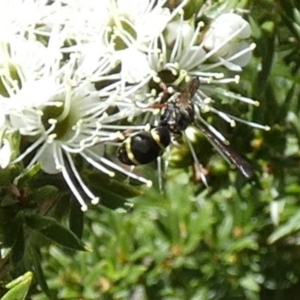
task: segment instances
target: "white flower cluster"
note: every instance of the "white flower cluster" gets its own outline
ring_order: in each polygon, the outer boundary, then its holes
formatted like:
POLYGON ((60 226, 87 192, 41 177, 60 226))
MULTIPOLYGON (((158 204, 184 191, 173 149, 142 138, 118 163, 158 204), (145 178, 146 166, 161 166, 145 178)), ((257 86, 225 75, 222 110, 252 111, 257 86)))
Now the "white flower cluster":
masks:
POLYGON ((27 168, 39 162, 44 172, 51 174, 61 173, 83 210, 88 209, 84 198, 88 197, 94 205, 98 203, 98 199, 85 184, 75 166, 74 159, 75 154, 81 155, 87 162, 100 171, 113 177, 115 170, 150 185, 149 181, 124 169, 120 165, 109 160, 103 155, 105 144, 117 144, 122 139, 124 130, 138 130, 144 128, 144 124, 121 125, 120 121, 125 120, 125 124, 135 116, 142 115, 145 111, 142 106, 147 106, 159 95, 152 90, 153 83, 165 82, 178 87, 196 77, 200 79, 201 86, 195 98, 199 118, 203 119, 202 114, 208 111, 215 113, 232 124, 239 119, 213 108, 214 94, 220 92, 223 96, 257 105, 256 101, 227 92, 222 86, 230 82, 238 82, 238 77, 226 78, 221 69, 236 73, 249 62, 254 45, 247 42, 251 32, 249 24, 239 15, 232 13, 226 13, 218 17, 205 27, 203 23, 196 24, 194 17, 188 20, 184 19, 184 7, 190 1, 183 1, 176 7, 169 8, 165 0, 10 0, 0 0, 0 167, 5 168, 14 163, 21 161, 29 154, 32 158, 27 168), (19 132, 26 149, 13 159, 9 134, 15 131, 19 132))

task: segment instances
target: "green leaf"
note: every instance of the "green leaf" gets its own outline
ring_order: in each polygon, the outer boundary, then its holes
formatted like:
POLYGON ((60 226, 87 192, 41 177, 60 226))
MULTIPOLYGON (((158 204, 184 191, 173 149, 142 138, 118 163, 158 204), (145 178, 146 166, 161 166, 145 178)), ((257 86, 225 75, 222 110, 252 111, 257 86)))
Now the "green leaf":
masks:
POLYGON ((233 252, 231 253, 237 252, 244 251, 242 250, 249 249, 255 250, 259 249, 259 247, 257 241, 256 242, 257 237, 253 234, 253 235, 242 238, 235 242, 230 245, 227 249, 228 252, 233 252))
POLYGON ((281 226, 273 233, 269 236, 268 241, 269 243, 273 243, 280 239, 297 231, 300 230, 300 211, 298 211, 295 215, 288 220, 285 224, 281 226))
POLYGON ((105 206, 110 207, 108 208, 115 209, 121 207, 123 207, 126 202, 126 198, 130 198, 135 197, 141 194, 142 192, 133 186, 128 184, 124 184, 116 179, 110 178, 98 172, 99 173, 92 173, 88 176, 92 187, 94 188, 95 194, 100 196, 100 203, 105 206))
POLYGON ((41 167, 40 164, 35 164, 29 169, 24 172, 22 172, 19 176, 14 179, 14 185, 21 187, 27 186, 30 181, 41 171, 41 167))
POLYGON ((94 187, 99 189, 108 191, 113 194, 121 196, 125 198, 130 198, 135 197, 141 194, 141 191, 132 185, 122 183, 122 182, 116 175, 116 178, 111 178, 106 175, 102 173, 97 172, 97 173, 93 172, 88 175, 88 177, 94 187))
POLYGON ((45 277, 41 264, 42 262, 40 258, 40 254, 38 250, 33 247, 35 246, 31 246, 29 250, 30 255, 32 263, 34 269, 34 273, 38 283, 45 294, 49 299, 53 299, 47 283, 45 277))
POLYGON ((16 263, 16 264, 21 261, 24 255, 25 248, 24 231, 22 226, 19 226, 18 231, 15 237, 15 241, 12 248, 12 254, 11 256, 12 262, 16 263))
POLYGON ((69 222, 69 227, 72 232, 79 238, 83 237, 82 236, 83 230, 83 212, 77 202, 78 201, 70 201, 70 205, 69 222))
POLYGON ((197 14, 201 7, 204 3, 206 1, 202 0, 195 0, 193 1, 189 1, 187 5, 184 6, 184 19, 187 20, 191 18, 194 14, 197 14))
POLYGON ((58 223, 55 219, 38 215, 31 215, 25 217, 26 223, 30 228, 38 232, 48 239, 55 243, 73 250, 85 251, 89 250, 87 248, 75 234, 58 223))
POLYGON ((58 188, 54 186, 50 185, 47 185, 35 190, 34 191, 34 192, 29 195, 30 200, 36 202, 44 200, 54 195, 58 192, 58 188))
POLYGON ((32 272, 26 272, 25 274, 15 279, 9 283, 5 286, 5 287, 10 290, 0 299, 3 300, 25 300, 26 296, 28 292, 32 282, 33 276, 32 272))
POLYGON ((10 179, 11 175, 11 171, 10 168, 6 168, 4 169, 0 168, 0 186, 5 186, 9 185, 11 178, 10 179))
POLYGON ((13 247, 13 246, 16 242, 21 229, 20 230, 21 225, 18 219, 16 218, 12 218, 12 217, 9 213, 5 214, 4 214, 3 210, 2 212, 5 217, 4 219, 0 213, 1 219, 1 225, 4 227, 0 229, 4 231, 3 232, 3 236, 1 236, 1 241, 4 247, 13 247))
POLYGON ((259 284, 258 284, 256 276, 252 274, 250 274, 245 276, 240 279, 240 285, 244 288, 252 291, 259 292, 260 288, 259 284))

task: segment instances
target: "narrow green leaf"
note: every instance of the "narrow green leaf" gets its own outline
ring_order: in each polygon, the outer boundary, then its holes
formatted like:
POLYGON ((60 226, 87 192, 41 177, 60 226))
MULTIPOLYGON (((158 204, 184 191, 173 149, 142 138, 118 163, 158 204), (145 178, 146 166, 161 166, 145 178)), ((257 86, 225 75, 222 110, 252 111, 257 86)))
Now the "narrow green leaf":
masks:
POLYGON ((259 248, 257 240, 257 238, 253 233, 253 235, 245 237, 242 238, 236 241, 229 246, 227 247, 227 251, 230 252, 234 253, 242 251, 246 249, 249 249, 256 250, 259 248))
POLYGON ((25 245, 24 235, 24 231, 22 226, 19 226, 18 231, 18 232, 15 237, 15 241, 12 248, 12 253, 11 258, 13 263, 19 263, 22 259, 24 255, 25 245))
POLYGON ((122 183, 117 177, 116 175, 116 178, 109 178, 105 175, 101 173, 97 173, 93 172, 88 175, 89 180, 90 180, 92 185, 97 189, 105 190, 111 192, 109 193, 115 194, 121 196, 125 198, 130 198, 138 196, 141 194, 141 191, 132 185, 122 183))
POLYGON ((280 239, 297 231, 300 230, 300 211, 297 213, 286 222, 286 223, 281 226, 269 236, 268 241, 269 243, 273 243, 280 239))
POLYGON ((191 18, 194 14, 197 14, 201 6, 203 5, 204 1, 205 0, 196 0, 194 1, 189 1, 187 5, 184 8, 184 19, 187 20, 191 18))
POLYGON ((54 186, 50 185, 47 185, 35 190, 33 194, 32 192, 29 196, 30 200, 36 202, 47 199, 48 198, 54 195, 58 192, 58 188, 54 186))
POLYGON ((25 274, 17 278, 6 285, 6 288, 11 289, 0 299, 3 300, 25 300, 33 279, 33 273, 31 272, 26 272, 25 274))
POLYGON ((45 277, 43 270, 41 266, 41 262, 39 258, 39 254, 37 250, 32 246, 29 249, 30 256, 32 261, 35 276, 39 285, 45 294, 49 299, 53 299, 47 283, 45 277))
POLYGON ((34 230, 38 232, 48 239, 62 246, 74 250, 85 251, 89 250, 87 248, 75 234, 71 231, 59 224, 55 219, 38 215, 29 215, 31 216, 26 216, 25 220, 27 225, 34 230))
POLYGON ((101 174, 96 174, 94 173, 89 175, 89 178, 91 185, 94 189, 93 188, 94 193, 100 197, 100 203, 105 206, 109 208, 114 209, 121 207, 123 207, 126 202, 126 198, 130 198, 135 197, 141 194, 141 191, 137 189, 133 186, 120 182, 115 179, 105 177, 101 174))
POLYGON ((24 172, 22 172, 19 176, 14 179, 14 184, 17 186, 22 187, 27 186, 30 181, 41 171, 41 167, 40 164, 35 164, 37 165, 34 165, 30 168, 24 172))
POLYGON ((255 292, 259 292, 260 288, 260 287, 254 274, 249 274, 240 279, 240 285, 244 288, 255 292))
POLYGON ((69 222, 69 227, 72 232, 79 238, 83 237, 82 236, 83 230, 83 212, 77 202, 78 201, 70 201, 70 205, 69 222))

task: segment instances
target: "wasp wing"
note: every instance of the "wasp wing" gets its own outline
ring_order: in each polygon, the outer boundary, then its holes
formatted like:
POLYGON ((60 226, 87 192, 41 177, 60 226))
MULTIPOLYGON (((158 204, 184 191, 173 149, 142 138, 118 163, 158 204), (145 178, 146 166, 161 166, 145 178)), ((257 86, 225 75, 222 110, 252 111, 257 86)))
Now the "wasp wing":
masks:
POLYGON ((236 166, 243 176, 247 178, 251 178, 254 176, 254 172, 252 166, 234 150, 234 149, 227 145, 223 142, 212 132, 203 125, 198 122, 197 121, 197 126, 208 140, 220 153, 223 156, 230 162, 236 166))

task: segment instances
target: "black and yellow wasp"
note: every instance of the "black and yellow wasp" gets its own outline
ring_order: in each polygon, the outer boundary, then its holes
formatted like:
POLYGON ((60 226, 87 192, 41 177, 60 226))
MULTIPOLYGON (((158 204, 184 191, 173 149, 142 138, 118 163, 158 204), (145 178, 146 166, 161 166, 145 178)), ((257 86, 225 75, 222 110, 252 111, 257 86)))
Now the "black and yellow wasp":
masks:
POLYGON ((159 108, 161 109, 159 122, 149 130, 143 130, 133 133, 124 140, 117 151, 117 156, 120 161, 127 165, 134 165, 147 164, 153 161, 163 154, 165 148, 169 146, 171 142, 172 135, 180 134, 191 124, 195 125, 204 135, 215 148, 228 160, 235 165, 242 174, 247 178, 253 177, 253 170, 250 164, 225 143, 212 131, 206 125, 195 119, 195 111, 193 99, 197 92, 200 86, 200 82, 198 78, 194 78, 184 90, 171 96, 166 85, 161 82, 161 86, 163 93, 159 103, 153 105, 153 108, 159 108))

